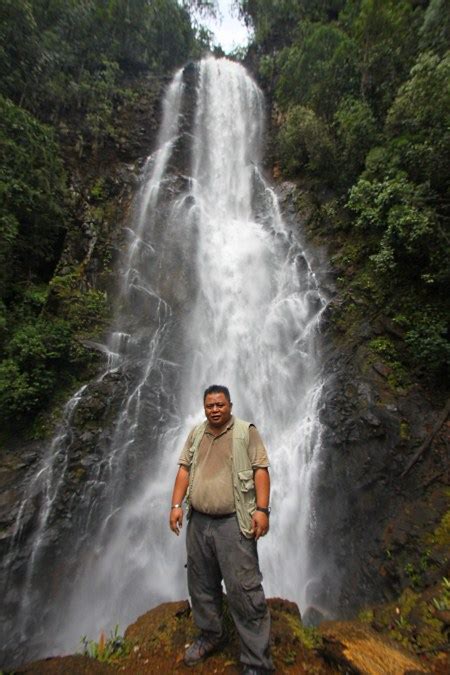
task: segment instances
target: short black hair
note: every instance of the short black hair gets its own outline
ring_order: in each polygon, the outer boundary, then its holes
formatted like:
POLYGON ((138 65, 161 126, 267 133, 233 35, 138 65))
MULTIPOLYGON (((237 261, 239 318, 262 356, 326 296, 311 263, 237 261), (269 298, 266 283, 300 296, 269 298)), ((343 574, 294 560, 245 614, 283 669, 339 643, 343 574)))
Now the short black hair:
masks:
POLYGON ((203 397, 203 401, 205 401, 207 395, 215 393, 223 393, 230 404, 231 402, 230 393, 228 388, 226 386, 213 384, 214 385, 211 385, 205 389, 203 397))

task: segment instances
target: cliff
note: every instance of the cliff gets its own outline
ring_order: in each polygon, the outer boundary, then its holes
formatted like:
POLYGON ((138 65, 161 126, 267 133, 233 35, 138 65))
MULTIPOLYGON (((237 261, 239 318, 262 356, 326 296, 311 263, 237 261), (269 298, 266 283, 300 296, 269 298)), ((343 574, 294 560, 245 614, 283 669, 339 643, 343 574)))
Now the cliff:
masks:
POLYGON ((419 592, 448 578, 450 571, 449 489, 448 449, 450 425, 448 420, 449 406, 441 391, 433 391, 424 381, 405 369, 385 346, 387 339, 395 341, 400 350, 403 336, 381 310, 371 305, 370 291, 352 282, 357 270, 343 259, 348 242, 346 237, 337 237, 326 214, 332 195, 329 190, 320 190, 301 180, 294 182, 279 182, 278 187, 285 216, 296 235, 303 238, 312 256, 319 284, 329 300, 321 321, 324 384, 320 409, 326 459, 318 477, 314 505, 317 521, 315 545, 318 559, 325 557, 333 562, 335 574, 322 593, 340 616, 349 616, 366 603, 392 601, 408 588, 419 592))

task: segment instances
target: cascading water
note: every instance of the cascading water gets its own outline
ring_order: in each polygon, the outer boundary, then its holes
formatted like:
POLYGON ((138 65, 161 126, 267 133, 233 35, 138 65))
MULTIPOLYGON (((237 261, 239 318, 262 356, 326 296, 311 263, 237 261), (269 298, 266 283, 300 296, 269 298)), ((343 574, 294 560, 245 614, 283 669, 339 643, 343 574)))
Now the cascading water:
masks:
MULTIPOLYGON (((82 634, 94 636, 118 623, 122 626, 160 601, 186 597, 184 546, 168 529, 168 509, 178 454, 190 426, 202 417, 201 391, 212 382, 230 386, 236 414, 257 424, 266 442, 271 460, 273 487, 271 533, 259 546, 267 593, 297 601, 302 608, 317 599, 318 566, 310 555, 310 542, 315 533, 311 496, 321 448, 321 430, 317 412, 321 389, 317 349, 318 320, 325 303, 300 242, 282 222, 275 194, 258 171, 263 138, 264 104, 262 93, 240 65, 223 59, 208 58, 199 63, 194 120, 187 132, 183 73, 178 72, 166 94, 158 148, 145 165, 126 252, 122 262, 117 318, 108 346, 108 367, 97 383, 116 377, 124 384, 122 404, 96 462, 90 468, 83 493, 72 505, 72 539, 64 554, 70 559, 71 580, 62 582, 52 599, 44 634, 36 638, 41 653, 74 650, 82 634), (177 148, 183 135, 192 139, 190 177, 176 170, 177 148)), ((38 535, 43 541, 48 513, 38 535)), ((35 577, 35 569, 28 569, 29 581, 35 577)), ((55 460, 62 449, 52 448, 55 460)))

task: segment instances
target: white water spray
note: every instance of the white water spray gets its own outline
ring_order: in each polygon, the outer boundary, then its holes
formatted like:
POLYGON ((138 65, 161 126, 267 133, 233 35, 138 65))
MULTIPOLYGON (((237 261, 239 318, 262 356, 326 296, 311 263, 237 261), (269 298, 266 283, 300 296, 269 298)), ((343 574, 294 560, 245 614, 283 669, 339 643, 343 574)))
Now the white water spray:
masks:
POLYGON ((264 121, 264 104, 261 92, 241 66, 224 59, 207 58, 199 64, 196 110, 192 134, 192 170, 186 189, 172 189, 177 178, 168 167, 178 139, 183 102, 183 73, 177 73, 166 95, 158 148, 144 167, 142 190, 137 200, 128 248, 123 263, 123 279, 117 322, 108 345, 109 360, 106 374, 121 373, 130 381, 110 445, 84 492, 83 542, 88 534, 86 526, 96 514, 95 485, 103 483, 103 519, 87 552, 76 545, 78 570, 71 585, 63 590, 56 620, 59 630, 46 640, 46 651, 74 650, 82 633, 94 637, 118 623, 122 627, 160 601, 186 597, 184 542, 173 536, 168 527, 170 497, 178 455, 190 426, 202 417, 201 391, 211 383, 226 384, 231 389, 235 414, 256 423, 269 450, 273 487, 271 533, 261 542, 260 551, 267 595, 281 596, 298 602, 302 609, 313 600, 314 572, 309 543, 315 531, 311 497, 315 472, 320 461, 321 429, 317 412, 321 389, 317 353, 317 321, 325 304, 302 246, 282 221, 275 193, 264 181, 259 170, 264 121), (129 458, 137 458, 140 480, 127 484, 129 458))

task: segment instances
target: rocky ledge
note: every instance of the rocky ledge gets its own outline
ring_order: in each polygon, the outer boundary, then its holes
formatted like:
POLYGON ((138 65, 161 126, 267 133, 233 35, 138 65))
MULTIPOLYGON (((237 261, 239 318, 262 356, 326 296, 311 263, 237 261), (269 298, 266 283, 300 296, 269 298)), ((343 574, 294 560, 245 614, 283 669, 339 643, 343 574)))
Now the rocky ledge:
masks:
MULTIPOLYGON (((292 673, 299 674, 306 673, 318 675, 333 673, 380 675, 407 675, 450 672, 449 654, 444 651, 418 656, 411 653, 363 621, 325 622, 317 629, 303 627, 297 604, 276 598, 269 600, 272 617, 272 650, 277 674, 292 673)), ((27 673, 51 675, 90 675, 115 672, 139 675, 162 673, 223 673, 234 675, 240 672, 238 640, 229 615, 225 614, 226 625, 230 635, 229 643, 224 650, 211 656, 204 662, 193 668, 187 668, 183 662, 184 647, 195 639, 196 632, 188 601, 162 604, 143 615, 127 628, 124 638, 117 641, 118 648, 111 653, 110 643, 100 639, 99 644, 89 643, 87 647, 89 652, 98 658, 81 654, 43 659, 15 669, 13 673, 27 673)))

